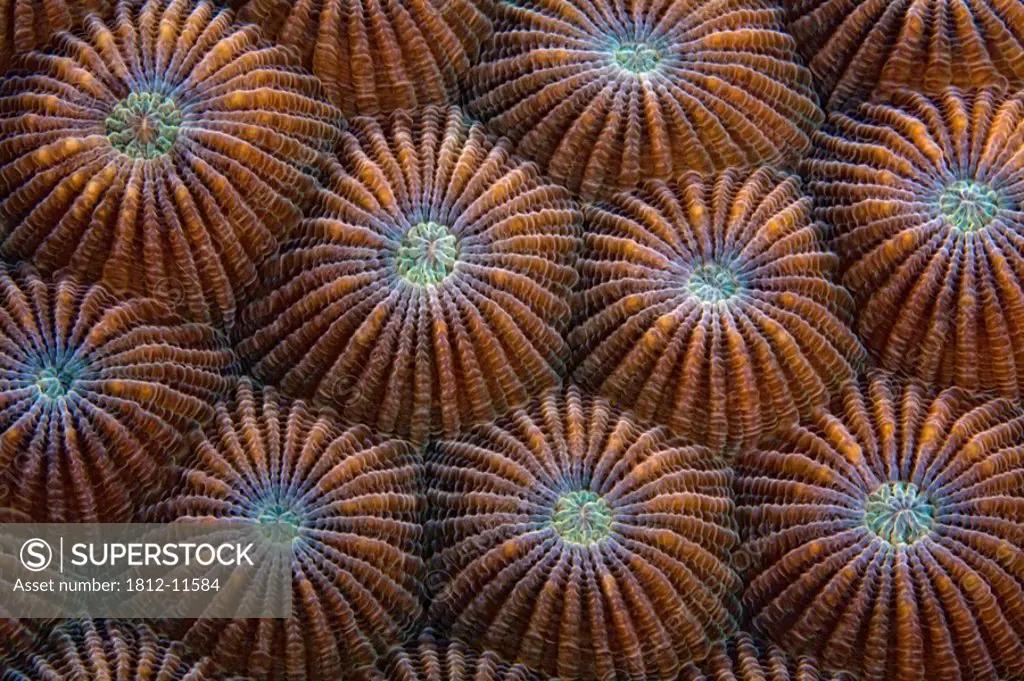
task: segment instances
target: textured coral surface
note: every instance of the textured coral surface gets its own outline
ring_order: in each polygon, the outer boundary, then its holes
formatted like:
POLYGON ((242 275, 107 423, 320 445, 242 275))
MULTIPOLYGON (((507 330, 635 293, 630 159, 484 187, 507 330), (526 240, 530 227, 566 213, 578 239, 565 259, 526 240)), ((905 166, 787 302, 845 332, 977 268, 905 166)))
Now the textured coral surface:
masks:
POLYGON ((1019 152, 1024 140, 1024 98, 991 90, 967 93, 952 89, 934 98, 902 92, 891 105, 863 104, 856 113, 832 115, 828 127, 816 138, 815 152, 802 168, 818 204, 818 216, 834 229, 834 249, 843 261, 842 283, 852 291, 858 304, 857 332, 885 368, 906 372, 939 386, 955 384, 972 390, 994 390, 1006 396, 1019 397, 1024 387, 1024 159, 1019 152))
POLYGON ((0 269, 0 467, 5 504, 25 512, 40 522, 127 522, 136 506, 164 482, 164 467, 184 446, 180 433, 213 417, 212 402, 228 390, 229 380, 223 375, 233 359, 230 351, 209 326, 183 321, 154 299, 120 299, 98 286, 85 286, 67 278, 48 285, 25 267, 17 270, 0 269))
POLYGON ((246 310, 238 347, 258 378, 280 384, 286 392, 337 406, 348 417, 420 441, 433 432, 451 434, 466 424, 488 420, 558 381, 568 350, 562 334, 569 318, 569 294, 577 278, 573 269, 580 215, 567 191, 543 180, 534 167, 509 156, 507 140, 491 141, 478 124, 467 123, 458 109, 429 107, 418 114, 397 113, 384 122, 358 118, 347 136, 328 189, 321 196, 316 214, 303 222, 299 237, 285 244, 281 256, 268 264, 264 275, 269 292, 246 310))
POLYGON ((238 521, 288 526, 293 552, 293 618, 285 620, 211 619, 196 621, 183 638, 188 645, 212 655, 224 667, 261 678, 331 680, 348 677, 402 639, 419 614, 423 563, 419 556, 422 529, 419 523, 422 466, 411 444, 377 437, 365 426, 342 427, 333 413, 313 411, 302 402, 286 402, 271 388, 258 389, 242 378, 231 401, 217 405, 215 420, 193 444, 193 457, 176 492, 147 511, 147 520, 180 522, 200 518, 230 518, 238 521))
POLYGON ((809 147, 808 132, 821 122, 808 71, 796 62, 794 40, 783 31, 783 10, 762 0, 573 0, 530 0, 501 4, 495 34, 471 73, 469 111, 490 121, 495 130, 516 140, 519 152, 536 161, 556 180, 590 198, 614 189, 632 188, 643 178, 664 178, 690 169, 705 172, 725 166, 795 160, 809 147))
POLYGON ((31 631, 19 620, 12 618, 0 618, 0 649, 4 654, 11 655, 25 651, 29 651, 35 648, 37 642, 31 631))
POLYGON ((0 0, 0 77, 8 66, 12 55, 45 48, 57 33, 79 26, 87 13, 103 11, 110 3, 105 0, 0 0))
POLYGON ((261 573, 184 591, 143 626, 126 622, 16 619, 42 595, 13 593, 25 544, 0 532, 0 681, 229 681, 365 681, 1024 681, 1024 2, 1020 0, 0 0, 0 528, 31 521, 159 522, 182 528, 238 522, 273 546, 252 539, 261 573), (291 594, 289 618, 240 618, 226 603, 272 607, 291 594), (210 604, 200 619, 177 616, 210 604))
POLYGON ((726 171, 705 179, 691 172, 674 183, 649 182, 639 191, 587 209, 583 252, 580 259, 581 282, 575 304, 577 322, 568 339, 578 361, 574 378, 643 417, 653 418, 702 443, 733 448, 752 442, 779 423, 793 422, 799 409, 823 403, 842 381, 852 376, 864 353, 847 325, 852 304, 847 293, 830 281, 838 259, 824 248, 821 228, 811 220, 811 200, 801 193, 797 179, 766 169, 751 171, 726 171))
POLYGON ((745 539, 741 552, 751 563, 744 600, 755 626, 791 653, 817 656, 826 666, 856 670, 863 680, 936 680, 991 681, 1018 677, 1024 669, 1024 553, 1020 520, 1024 501, 1024 412, 1010 400, 976 398, 954 387, 936 395, 924 387, 876 374, 848 387, 836 407, 780 434, 775 447, 749 451, 737 464, 737 509, 745 539))
POLYGON ((728 639, 715 644, 707 658, 700 662, 687 664, 677 677, 677 681, 856 681, 856 675, 843 671, 834 672, 823 669, 819 661, 809 656, 792 657, 773 644, 762 642, 746 632, 739 632, 728 639))
POLYGON ((5 257, 29 259, 47 272, 64 269, 90 280, 102 279, 113 288, 161 297, 196 319, 233 323, 236 307, 256 285, 256 267, 277 248, 279 236, 301 218, 300 208, 316 184, 307 167, 340 133, 341 113, 320 98, 317 80, 296 70, 294 55, 282 46, 263 46, 255 27, 234 24, 230 14, 205 1, 149 0, 143 3, 123 1, 109 26, 93 16, 80 34, 61 33, 51 52, 28 54, 0 83, 0 251, 5 257))
POLYGON ((893 91, 906 86, 925 92, 936 92, 951 85, 966 88, 1009 84, 1018 87, 1024 84, 1024 5, 1012 0, 786 0, 791 30, 820 87, 824 103, 830 109, 864 101, 873 95, 883 98, 893 91))
POLYGON ((478 652, 460 641, 449 641, 428 628, 415 640, 389 654, 370 677, 372 681, 539 681, 539 677, 521 664, 510 664, 491 652, 478 652))
POLYGON ((396 109, 456 102, 457 86, 479 53, 481 45, 491 32, 491 21, 483 10, 492 0, 286 0, 249 0, 244 6, 240 17, 260 24, 268 37, 299 50, 306 65, 320 78, 331 98, 348 116, 382 114, 396 109))
MULTIPOLYGON (((9 601, 0 604, 0 677, 4 671, 4 666, 16 658, 24 659, 40 648, 46 628, 53 623, 49 620, 21 620, 11 617, 13 604, 9 601)), ((13 541, 4 542, 5 555, 0 561, 5 577, 2 581, 4 589, 13 593, 14 581, 22 570, 18 556, 20 546, 13 545, 13 541)), ((10 509, 0 509, 0 523, 23 522, 31 522, 31 518, 10 509)))
POLYGON ((7 681, 206 681, 223 677, 217 674, 211 660, 205 658, 200 660, 188 652, 182 643, 168 641, 159 637, 147 626, 109 620, 67 620, 51 632, 48 639, 30 654, 8 657, 5 650, 0 649, 0 677, 7 681))
POLYGON ((738 580, 729 563, 729 552, 737 538, 733 528, 729 473, 707 448, 689 446, 670 436, 664 428, 642 425, 601 400, 583 396, 576 387, 547 394, 495 424, 477 426, 458 439, 439 441, 428 450, 428 535, 433 553, 428 569, 439 578, 430 613, 434 621, 479 644, 543 674, 566 680, 672 678, 684 662, 707 655, 712 642, 733 629, 738 580))

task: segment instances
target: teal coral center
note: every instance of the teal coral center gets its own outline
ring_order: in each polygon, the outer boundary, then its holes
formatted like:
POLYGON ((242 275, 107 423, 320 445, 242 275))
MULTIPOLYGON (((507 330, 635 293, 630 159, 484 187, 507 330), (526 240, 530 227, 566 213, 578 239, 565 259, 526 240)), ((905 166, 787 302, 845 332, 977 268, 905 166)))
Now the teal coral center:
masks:
POLYGON ((962 233, 972 233, 982 230, 994 220, 1001 206, 998 194, 990 187, 972 180, 961 180, 948 185, 939 197, 938 202, 939 210, 945 220, 954 228, 962 233))
POLYGON ((112 146, 121 153, 136 159, 149 160, 166 154, 170 151, 178 137, 184 117, 181 111, 172 98, 162 94, 149 92, 130 94, 115 106, 105 121, 107 136, 112 146))
POLYGON ((868 496, 865 511, 865 524, 876 535, 890 544, 896 546, 910 545, 929 535, 934 524, 935 507, 925 494, 913 483, 899 481, 884 484, 868 496))
POLYGON ((561 495, 556 502, 552 515, 550 525, 564 541, 579 545, 588 545, 596 543, 610 535, 613 516, 613 511, 606 501, 593 491, 587 490, 576 490, 561 495))
POLYGON ((408 282, 418 286, 437 285, 449 276, 454 269, 459 255, 457 239, 446 226, 432 221, 418 223, 411 227, 403 236, 397 250, 397 273, 408 282))
POLYGON ((630 42, 618 45, 613 52, 615 64, 622 69, 631 73, 639 75, 654 71, 662 60, 661 52, 657 48, 643 42, 630 42))
POLYGON ((266 527, 266 534, 269 541, 287 543, 299 536, 302 523, 298 513, 293 510, 289 504, 274 500, 261 505, 256 514, 256 520, 262 525, 266 527))
POLYGON ((78 376, 78 372, 71 362, 56 364, 47 364, 36 373, 35 380, 35 386, 41 395, 50 399, 59 399, 65 397, 71 390, 78 376))
POLYGON ((726 300, 736 295, 741 288, 741 283, 736 273, 728 267, 715 263, 708 263, 695 268, 691 273, 687 281, 687 287, 690 293, 703 303, 714 303, 726 300))

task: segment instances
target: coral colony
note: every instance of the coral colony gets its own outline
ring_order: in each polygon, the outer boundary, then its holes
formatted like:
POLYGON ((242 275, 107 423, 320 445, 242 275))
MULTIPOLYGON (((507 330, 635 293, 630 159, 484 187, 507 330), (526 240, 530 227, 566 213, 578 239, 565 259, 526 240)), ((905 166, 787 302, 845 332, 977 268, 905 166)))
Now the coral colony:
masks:
POLYGON ((291 551, 291 619, 13 620, 0 607, 0 680, 19 681, 1024 681, 1024 3, 1010 0, 0 0, 0 522, 202 523, 217 517, 255 528, 291 551))

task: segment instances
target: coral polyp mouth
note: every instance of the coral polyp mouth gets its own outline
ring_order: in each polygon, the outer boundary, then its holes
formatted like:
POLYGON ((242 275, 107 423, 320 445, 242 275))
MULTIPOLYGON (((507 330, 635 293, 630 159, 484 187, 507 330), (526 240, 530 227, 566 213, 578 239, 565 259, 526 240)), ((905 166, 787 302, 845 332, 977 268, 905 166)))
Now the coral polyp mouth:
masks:
POLYGON ((184 117, 174 100, 163 94, 147 92, 130 94, 116 105, 105 121, 108 138, 115 149, 128 156, 139 159, 150 160, 166 154, 170 151, 178 137, 184 117))
POLYGON ((865 523, 872 532, 882 539, 895 546, 912 545, 929 534, 934 524, 935 507, 925 494, 913 483, 903 482, 892 482, 881 486, 868 496, 865 514, 865 523))
POLYGON ((52 365, 48 364, 36 374, 35 387, 42 395, 50 399, 59 399, 64 397, 73 389, 78 373, 74 367, 68 364, 60 365, 52 365))
POLYGON ((661 51, 655 47, 642 42, 620 44, 614 51, 615 64, 624 70, 638 75, 652 72, 656 69, 663 59, 661 51))
POLYGON ((68 373, 59 369, 52 367, 47 367, 36 375, 36 388, 43 395, 52 399, 56 399, 64 396, 68 394, 75 382, 75 378, 68 373))
POLYGON ((1000 200, 996 192, 988 186, 971 180, 962 180, 950 184, 939 197, 938 204, 941 213, 951 226, 963 233, 972 233, 984 229, 994 220, 1000 208, 1000 200))
POLYGON ((439 284, 452 273, 458 258, 458 244, 455 235, 445 226, 432 221, 417 223, 405 233, 399 245, 397 255, 397 273, 409 283, 422 286, 439 284))
POLYGON ((260 507, 256 515, 256 519, 261 525, 266 526, 266 535, 272 542, 290 542, 300 535, 303 524, 301 514, 287 503, 279 501, 272 501, 260 507))
POLYGON ((687 287, 691 294, 703 303, 715 303, 727 300, 738 294, 742 287, 741 281, 734 270, 726 266, 715 263, 708 263, 694 269, 687 280, 687 287))
POLYGON ((566 493, 559 497, 552 513, 551 526, 564 541, 580 545, 589 545, 597 543, 610 535, 614 512, 606 501, 593 491, 587 490, 578 490, 566 493))

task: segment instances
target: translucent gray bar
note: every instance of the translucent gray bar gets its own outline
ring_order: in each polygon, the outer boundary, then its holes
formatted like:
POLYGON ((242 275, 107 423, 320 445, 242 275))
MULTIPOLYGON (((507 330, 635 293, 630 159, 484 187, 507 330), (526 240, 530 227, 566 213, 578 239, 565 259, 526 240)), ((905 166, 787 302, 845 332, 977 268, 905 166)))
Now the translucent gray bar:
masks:
POLYGON ((110 617, 115 618, 286 618, 292 615, 292 534, 288 525, 214 519, 208 521, 166 524, 0 524, 0 618, 110 617))

